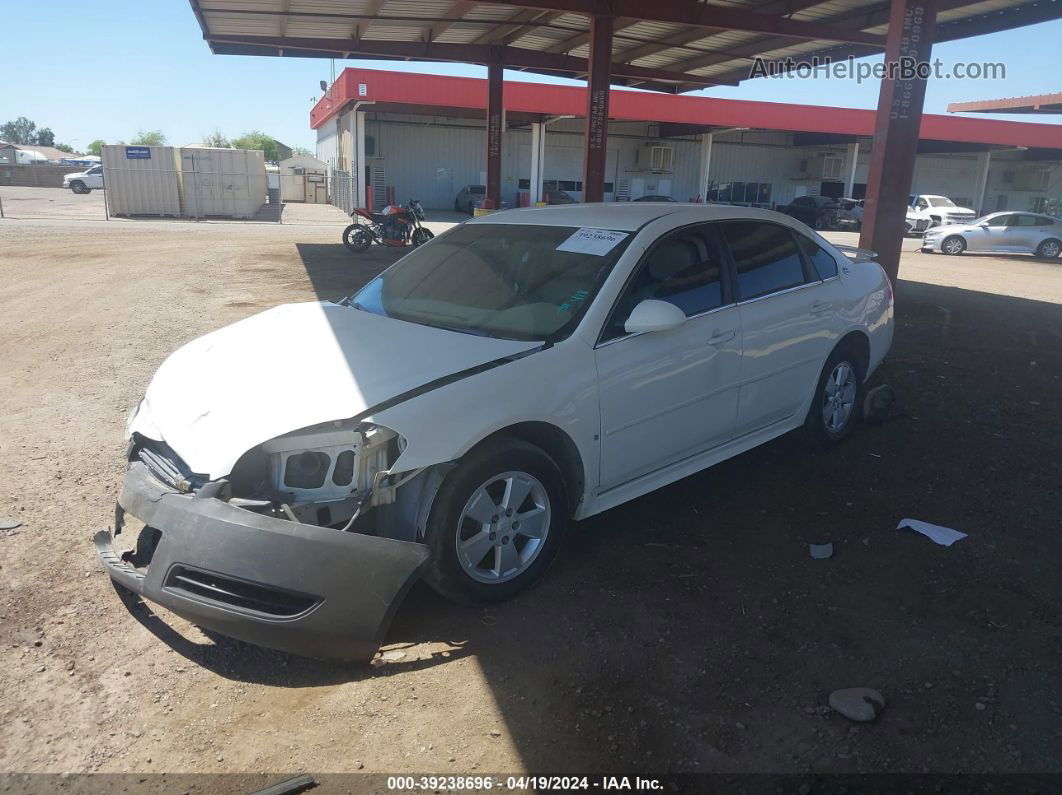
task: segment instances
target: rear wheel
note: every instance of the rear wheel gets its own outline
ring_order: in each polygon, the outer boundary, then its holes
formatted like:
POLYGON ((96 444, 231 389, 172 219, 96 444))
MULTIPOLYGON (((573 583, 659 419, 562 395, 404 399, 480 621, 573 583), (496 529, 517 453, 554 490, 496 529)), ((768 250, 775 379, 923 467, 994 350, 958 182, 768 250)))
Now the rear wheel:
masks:
POLYGON ((1059 256, 1062 251, 1062 242, 1055 239, 1048 239, 1041 242, 1036 251, 1036 256, 1047 259, 1053 259, 1059 256))
POLYGON ((961 255, 966 249, 967 245, 965 239, 957 235, 953 235, 946 238, 941 245, 941 249, 945 254, 952 255, 961 255))
POLYGON ((364 253, 371 245, 372 239, 369 233, 359 224, 351 224, 343 232, 342 239, 344 246, 350 251, 354 253, 364 253))
POLYGON ((815 394, 805 422, 805 428, 814 443, 821 447, 830 447, 850 435, 858 421, 859 409, 862 400, 866 365, 856 345, 846 344, 835 349, 824 366, 817 384, 815 394))
POLYGON ((568 493, 558 466, 542 449, 517 439, 492 441, 473 451, 446 478, 432 506, 427 523, 425 540, 431 551, 431 564, 425 579, 438 592, 457 601, 495 601, 507 598, 530 586, 545 571, 558 553, 568 518, 568 493))

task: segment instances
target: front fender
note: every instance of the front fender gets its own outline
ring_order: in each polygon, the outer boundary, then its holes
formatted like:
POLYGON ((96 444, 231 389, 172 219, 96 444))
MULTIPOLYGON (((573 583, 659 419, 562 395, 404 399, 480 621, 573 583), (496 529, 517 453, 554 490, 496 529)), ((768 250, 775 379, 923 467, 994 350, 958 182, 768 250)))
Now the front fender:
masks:
POLYGON ((507 363, 449 383, 366 417, 368 421, 393 429, 405 439, 406 447, 392 466, 393 472, 403 472, 458 460, 477 444, 489 436, 519 423, 540 422, 557 427, 570 438, 578 450, 583 463, 583 481, 587 489, 596 488, 598 468, 599 407, 596 368, 592 348, 574 335, 561 343, 507 363))

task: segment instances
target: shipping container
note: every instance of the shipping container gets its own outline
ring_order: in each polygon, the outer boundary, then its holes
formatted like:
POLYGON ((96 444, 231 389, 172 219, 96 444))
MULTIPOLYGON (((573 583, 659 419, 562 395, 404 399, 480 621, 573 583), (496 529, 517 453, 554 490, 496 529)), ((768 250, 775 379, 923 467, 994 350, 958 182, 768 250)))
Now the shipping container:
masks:
POLYGON ((263 152, 258 150, 199 148, 186 147, 180 150, 181 178, 185 211, 188 216, 198 218, 221 217, 251 219, 266 202, 268 186, 263 152))
POLYGON ((109 214, 113 216, 159 216, 182 217, 181 206, 178 151, 175 147, 108 145, 102 148, 102 159, 104 171, 105 197, 109 214))

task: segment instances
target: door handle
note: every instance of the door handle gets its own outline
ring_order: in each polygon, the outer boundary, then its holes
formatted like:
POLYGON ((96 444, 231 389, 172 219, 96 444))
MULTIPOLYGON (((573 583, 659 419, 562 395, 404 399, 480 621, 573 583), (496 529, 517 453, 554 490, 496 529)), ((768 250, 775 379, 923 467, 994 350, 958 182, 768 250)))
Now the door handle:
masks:
POLYGON ((832 309, 832 302, 827 300, 816 300, 812 305, 810 313, 814 315, 824 314, 832 309))
POLYGON ((708 345, 717 345, 733 339, 737 335, 733 329, 724 331, 722 330, 715 330, 708 341, 708 345))

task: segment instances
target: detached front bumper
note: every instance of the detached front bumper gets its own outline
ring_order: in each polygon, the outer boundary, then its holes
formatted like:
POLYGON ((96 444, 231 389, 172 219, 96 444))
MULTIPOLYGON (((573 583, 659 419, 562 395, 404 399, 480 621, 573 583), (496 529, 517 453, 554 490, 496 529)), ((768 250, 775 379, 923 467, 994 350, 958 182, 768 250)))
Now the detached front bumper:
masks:
POLYGON ((263 516, 211 497, 201 498, 176 491, 156 479, 142 463, 134 462, 129 467, 118 506, 159 533, 148 566, 135 558, 128 561, 114 551, 111 531, 101 531, 94 539, 98 557, 114 582, 209 630, 258 645, 306 656, 369 661, 378 649, 396 609, 429 558, 426 545, 342 531, 263 516))

